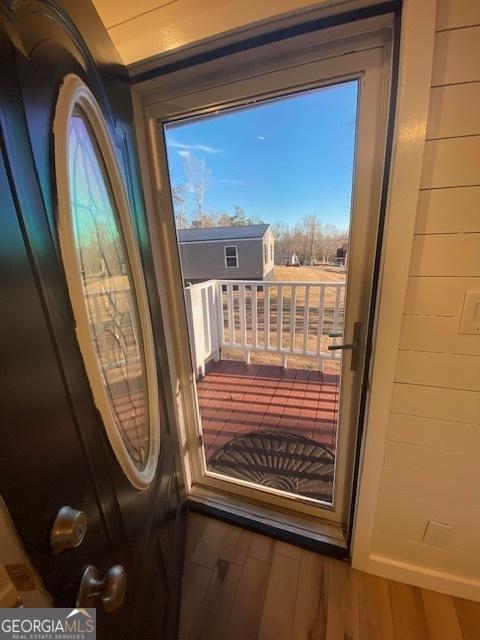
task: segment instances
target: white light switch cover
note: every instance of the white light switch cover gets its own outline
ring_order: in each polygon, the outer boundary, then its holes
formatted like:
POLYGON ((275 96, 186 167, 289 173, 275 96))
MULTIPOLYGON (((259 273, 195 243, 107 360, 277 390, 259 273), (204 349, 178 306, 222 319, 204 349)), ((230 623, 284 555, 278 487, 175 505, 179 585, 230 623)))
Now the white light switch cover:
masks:
POLYGON ((480 291, 468 291, 465 295, 461 318, 460 321, 459 333, 461 334, 480 335, 480 291))

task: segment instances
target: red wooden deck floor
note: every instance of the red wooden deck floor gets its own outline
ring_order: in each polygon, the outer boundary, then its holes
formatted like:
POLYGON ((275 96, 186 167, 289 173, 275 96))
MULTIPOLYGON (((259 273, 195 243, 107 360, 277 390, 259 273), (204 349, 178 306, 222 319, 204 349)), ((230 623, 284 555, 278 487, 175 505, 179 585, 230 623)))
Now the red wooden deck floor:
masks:
POLYGON ((208 464, 217 451, 238 434, 267 429, 277 429, 304 436, 322 444, 335 445, 339 395, 339 376, 312 371, 257 364, 247 364, 242 362, 226 360, 210 364, 204 377, 197 385, 205 451, 208 464))

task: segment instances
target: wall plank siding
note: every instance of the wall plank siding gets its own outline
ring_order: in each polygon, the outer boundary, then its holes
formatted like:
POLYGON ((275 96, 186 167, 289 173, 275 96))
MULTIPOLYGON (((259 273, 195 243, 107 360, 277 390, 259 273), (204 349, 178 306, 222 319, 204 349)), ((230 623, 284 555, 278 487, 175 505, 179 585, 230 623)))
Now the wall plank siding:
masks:
POLYGON ((125 65, 128 65, 193 45, 194 44, 257 23, 278 18, 283 14, 310 8, 319 4, 330 4, 324 0, 270 0, 263 2, 248 0, 139 0, 132 2, 113 0, 92 0, 106 28, 125 65))
MULTIPOLYGON (((470 27, 440 32, 436 35, 434 54, 434 60, 432 78, 432 86, 480 81, 480 66, 477 62, 480 58, 480 27, 475 25, 470 27)), ((452 0, 451 4, 455 4, 456 0, 452 0)))
MULTIPOLYGON (((455 233, 480 232, 480 214, 479 210, 480 194, 480 185, 471 187, 462 187, 420 191, 419 196, 415 232, 416 234, 455 233)), ((480 114, 480 103, 476 112, 480 114)))
POLYGON ((470 234, 444 234, 415 236, 413 244, 410 268, 410 275, 415 276, 477 276, 480 272, 480 234, 474 233, 470 234))
POLYGON ((382 484, 383 490, 394 494, 399 493, 406 496, 417 497, 425 500, 443 502, 455 502, 458 506, 473 509, 478 509, 478 497, 480 490, 480 482, 454 479, 447 477, 432 476, 423 472, 400 468, 386 466, 383 470, 382 477, 382 484))
POLYGON ((453 3, 452 0, 437 0, 436 29, 438 31, 480 24, 480 3, 475 0, 455 0, 453 3))
POLYGON ((407 290, 404 310, 405 314, 445 316, 459 317, 463 304, 465 292, 470 290, 475 291, 480 290, 480 277, 462 278, 446 276, 448 277, 410 277, 407 290))
POLYGON ((434 442, 436 447, 447 451, 480 454, 480 441, 478 434, 480 427, 480 416, 478 416, 479 423, 471 424, 442 419, 397 413, 392 413, 389 422, 388 439, 393 441, 406 442, 430 447, 434 442))
MULTIPOLYGON (((425 147, 421 185, 422 189, 480 185, 480 136, 469 136, 458 138, 447 138, 439 140, 431 140, 426 142, 425 147)), ((480 42, 480 28, 478 34, 480 42)))
POLYGON ((400 348, 406 350, 429 351, 443 353, 447 351, 454 354, 480 355, 480 342, 477 335, 463 335, 458 333, 459 325, 459 317, 405 315, 403 321, 400 348))
MULTIPOLYGON (((411 415, 435 418, 473 424, 477 424, 480 413, 480 394, 476 392, 410 384, 395 383, 392 401, 392 411, 396 413, 405 413, 411 415)), ((435 447, 435 440, 431 443, 435 447)))
POLYGON ((480 107, 480 83, 470 83, 444 86, 433 88, 431 92, 428 124, 426 138, 430 139, 460 136, 478 135, 478 114, 480 107))
MULTIPOLYGON (((380 556, 417 566, 419 573, 433 571, 450 575, 453 590, 458 582, 477 586, 480 595, 480 561, 478 550, 480 529, 480 336, 458 334, 465 292, 480 290, 480 2, 469 0, 438 0, 432 87, 421 181, 400 344, 376 518, 373 551, 380 556), (452 534, 445 549, 423 543, 423 534, 430 519, 452 525, 452 534)), ((459 639, 470 632, 471 624, 462 629, 456 608, 448 598, 431 596, 426 592, 422 594, 431 640, 459 639)))
POLYGON ((462 452, 455 452, 434 448, 430 446, 421 446, 411 443, 387 441, 384 459, 384 466, 421 472, 427 475, 456 479, 480 484, 480 454, 466 454, 462 452))
POLYGON ((416 351, 400 351, 398 356, 396 376, 396 381, 405 383, 432 386, 442 388, 456 389, 480 392, 480 360, 478 356, 416 351))

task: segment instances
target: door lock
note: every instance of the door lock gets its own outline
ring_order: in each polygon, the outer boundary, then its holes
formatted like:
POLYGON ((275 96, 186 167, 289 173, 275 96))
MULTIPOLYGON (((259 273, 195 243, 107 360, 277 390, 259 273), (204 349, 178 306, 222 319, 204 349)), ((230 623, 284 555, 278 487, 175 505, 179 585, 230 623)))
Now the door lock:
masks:
MULTIPOLYGON (((351 359, 351 370, 355 372, 358 368, 360 353, 360 346, 361 322, 355 322, 353 326, 353 336, 352 343, 328 345, 328 351, 341 350, 352 350, 351 359)), ((342 337, 341 333, 336 332, 328 334, 330 338, 342 337)))
POLYGON ((107 572, 103 580, 98 579, 98 571, 95 566, 89 565, 85 570, 81 580, 76 603, 76 608, 87 608, 96 607, 99 600, 105 611, 109 613, 113 612, 120 608, 125 598, 127 582, 125 569, 120 565, 113 565, 107 572))
POLYGON ((52 555, 56 556, 68 549, 78 547, 84 539, 87 528, 87 517, 83 511, 76 510, 68 506, 64 506, 59 511, 53 525, 50 536, 50 543, 52 555))

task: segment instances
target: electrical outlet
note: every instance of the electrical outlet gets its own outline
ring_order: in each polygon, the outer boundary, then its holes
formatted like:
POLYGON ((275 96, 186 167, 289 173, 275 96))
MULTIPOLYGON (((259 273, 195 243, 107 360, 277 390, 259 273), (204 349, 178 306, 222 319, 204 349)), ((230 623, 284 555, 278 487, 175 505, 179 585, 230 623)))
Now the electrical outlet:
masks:
POLYGON ((442 548, 446 547, 452 531, 452 525, 441 523, 434 521, 429 521, 425 530, 423 537, 423 543, 442 548))

